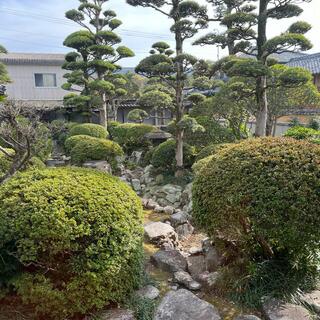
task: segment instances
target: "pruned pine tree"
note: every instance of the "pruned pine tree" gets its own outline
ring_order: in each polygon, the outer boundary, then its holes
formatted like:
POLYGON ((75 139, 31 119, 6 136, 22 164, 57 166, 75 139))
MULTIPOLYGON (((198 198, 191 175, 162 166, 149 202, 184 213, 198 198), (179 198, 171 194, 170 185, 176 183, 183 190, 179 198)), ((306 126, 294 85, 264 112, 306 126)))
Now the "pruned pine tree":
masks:
POLYGON ((111 105, 113 100, 126 94, 124 87, 126 83, 125 78, 116 72, 122 68, 117 64, 121 59, 134 56, 133 51, 126 47, 120 45, 121 39, 114 31, 123 23, 116 18, 116 12, 104 9, 104 6, 109 0, 79 0, 80 4, 78 8, 66 12, 66 17, 80 25, 84 29, 73 33, 65 39, 64 45, 76 50, 66 55, 66 61, 63 67, 70 72, 65 75, 67 81, 62 88, 73 92, 65 97, 65 104, 78 107, 88 113, 92 112, 93 109, 99 109, 100 119, 100 124, 107 127, 108 115, 108 110, 111 105))
POLYGON ((229 55, 233 55, 239 52, 247 52, 247 48, 251 45, 250 41, 254 40, 256 33, 254 29, 257 23, 256 15, 254 12, 256 8, 255 4, 257 0, 207 0, 207 2, 213 6, 214 11, 214 15, 208 18, 210 22, 219 22, 222 27, 226 30, 222 32, 216 31, 211 32, 195 41, 194 45, 215 45, 220 47, 223 49, 227 48, 229 55))
MULTIPOLYGON (((5 66, 4 64, 0 63, 0 101, 4 99, 5 97, 5 89, 4 84, 10 82, 10 79, 5 66)), ((0 44, 0 55, 1 53, 3 54, 7 53, 6 49, 2 46, 0 44)))
MULTIPOLYGON (((234 59, 232 67, 229 71, 229 75, 234 76, 245 76, 254 78, 256 84, 255 93, 257 105, 255 136, 266 136, 268 113, 267 80, 270 75, 271 55, 289 52, 305 51, 310 49, 312 45, 305 35, 311 27, 307 22, 299 21, 294 23, 285 31, 279 35, 272 38, 268 39, 267 34, 267 28, 269 23, 273 20, 280 20, 299 16, 303 11, 299 4, 306 2, 310 2, 312 0, 258 0, 259 7, 257 12, 250 6, 244 5, 244 12, 239 11, 234 14, 226 14, 223 24, 227 21, 232 24, 231 35, 237 35, 236 41, 232 53, 242 52, 247 54, 256 59, 256 61, 249 59, 234 59), (244 31, 244 26, 248 27, 244 31)), ((214 66, 224 66, 225 59, 223 59, 223 63, 219 63, 214 66)), ((217 38, 212 44, 219 44, 217 38)), ((227 31, 227 38, 230 33, 227 31)), ((198 43, 202 43, 200 38, 198 43)), ((215 4, 215 0, 211 3, 215 4)))
POLYGON ((151 8, 164 15, 172 21, 172 25, 170 31, 174 34, 175 40, 175 51, 173 52, 166 43, 159 43, 155 44, 151 56, 141 61, 136 70, 139 73, 148 77, 156 77, 173 88, 175 92, 173 105, 175 117, 176 128, 175 132, 176 144, 176 161, 177 169, 176 174, 179 175, 184 166, 183 154, 184 130, 183 120, 185 115, 185 100, 184 91, 187 81, 187 76, 191 69, 197 60, 193 57, 184 53, 184 44, 187 39, 191 39, 199 30, 207 27, 207 15, 206 8, 198 4, 197 1, 185 0, 127 0, 127 3, 133 6, 138 6, 151 8))

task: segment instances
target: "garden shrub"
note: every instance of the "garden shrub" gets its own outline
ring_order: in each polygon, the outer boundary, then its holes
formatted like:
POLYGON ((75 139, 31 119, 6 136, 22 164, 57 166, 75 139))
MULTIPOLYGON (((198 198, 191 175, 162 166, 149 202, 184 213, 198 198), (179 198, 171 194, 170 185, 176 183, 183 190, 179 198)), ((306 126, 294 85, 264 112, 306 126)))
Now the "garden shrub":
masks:
POLYGON ((64 147, 67 154, 70 154, 72 149, 75 147, 78 142, 85 141, 90 141, 95 138, 85 135, 76 135, 78 136, 73 136, 68 138, 65 142, 64 147))
POLYGON ((286 137, 290 137, 299 140, 303 140, 316 138, 320 138, 320 131, 310 128, 308 128, 300 126, 296 126, 287 130, 287 132, 283 135, 286 137))
POLYGON ((0 276, 1 284, 0 291, 8 296, 17 294, 25 305, 32 306, 35 313, 34 319, 50 319, 61 320, 82 315, 90 311, 101 308, 111 303, 123 301, 124 297, 139 285, 141 272, 143 223, 143 215, 140 201, 131 188, 114 177, 94 170, 74 168, 60 168, 30 171, 20 174, 4 185, 0 191, 0 249, 1 261, 0 276))
POLYGON ((211 155, 199 160, 193 164, 192 169, 195 174, 199 174, 202 169, 205 168, 205 167, 211 160, 213 156, 214 155, 211 155))
POLYGON ((316 256, 319 247, 320 231, 319 227, 320 219, 320 146, 304 141, 299 141, 287 138, 265 138, 263 139, 251 139, 235 145, 231 145, 219 151, 206 165, 204 170, 200 170, 196 176, 193 189, 193 211, 195 220, 202 227, 215 239, 216 243, 229 244, 229 248, 235 248, 236 253, 245 260, 286 257, 297 268, 316 256))
POLYGON ((196 160, 197 161, 201 160, 209 156, 213 155, 220 150, 229 145, 230 144, 212 144, 205 147, 202 149, 201 149, 197 155, 196 160))
MULTIPOLYGON (((176 166, 175 152, 176 148, 176 144, 175 140, 171 139, 162 143, 154 149, 152 156, 151 163, 154 167, 164 170, 174 170, 176 166)), ((184 164, 186 168, 190 168, 194 162, 195 158, 195 148, 187 144, 184 144, 184 164)))
POLYGON ((74 147, 70 150, 71 159, 72 163, 80 165, 87 161, 96 160, 105 160, 109 162, 114 169, 117 163, 115 158, 123 155, 123 151, 119 144, 113 141, 109 140, 90 137, 91 138, 85 137, 76 142, 74 147))
MULTIPOLYGON (((11 163, 11 161, 4 153, 0 152, 0 176, 1 176, 7 172, 10 167, 11 163)), ((12 153, 14 153, 15 152, 11 149, 7 149, 6 147, 5 151, 11 154, 12 153)))
POLYGON ((70 136, 83 135, 85 135, 97 138, 106 138, 108 137, 108 133, 106 129, 100 125, 89 123, 83 123, 85 124, 80 124, 72 127, 70 131, 70 136))
POLYGON ((53 138, 57 143, 60 146, 64 146, 65 142, 69 136, 70 132, 70 131, 73 127, 78 125, 77 123, 73 122, 68 122, 64 120, 53 120, 49 125, 50 131, 51 129, 51 134, 53 138))
POLYGON ((153 126, 144 124, 126 123, 124 124, 117 125, 112 128, 112 138, 123 147, 126 152, 129 153, 136 150, 145 150, 150 147, 151 143, 145 136, 146 134, 151 132, 155 129, 153 126))

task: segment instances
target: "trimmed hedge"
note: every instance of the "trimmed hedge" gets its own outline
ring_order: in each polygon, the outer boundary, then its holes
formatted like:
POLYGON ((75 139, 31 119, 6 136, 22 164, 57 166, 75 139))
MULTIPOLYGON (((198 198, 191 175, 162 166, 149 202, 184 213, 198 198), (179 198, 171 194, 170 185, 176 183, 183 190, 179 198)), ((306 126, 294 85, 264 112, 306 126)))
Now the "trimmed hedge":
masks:
MULTIPOLYGON (((175 152, 176 148, 176 143, 174 139, 170 139, 164 142, 154 149, 152 156, 151 163, 154 167, 164 170, 174 170, 176 166, 175 152)), ((184 166, 190 169, 194 162, 195 158, 195 148, 185 143, 184 146, 184 166)))
POLYGON ((212 144, 208 146, 201 149, 197 155, 196 160, 197 161, 201 160, 209 156, 213 155, 225 147, 229 145, 230 144, 212 144))
POLYGON ((126 123, 125 124, 113 125, 111 134, 114 141, 115 141, 121 145, 127 153, 137 150, 145 150, 149 148, 152 143, 147 139, 145 137, 146 134, 151 132, 156 129, 153 126, 144 124, 126 123))
POLYGON ((249 259, 267 256, 266 249, 271 248, 275 256, 288 255, 291 262, 296 265, 314 256, 319 248, 320 230, 319 226, 320 222, 320 146, 303 141, 285 138, 265 138, 263 139, 252 139, 225 148, 212 157, 203 170, 198 171, 193 188, 193 212, 195 220, 212 236, 217 243, 224 243, 232 240, 232 247, 229 242, 228 248, 236 248, 237 254, 242 255, 249 259))
POLYGON ((308 128, 300 126, 296 126, 287 130, 287 132, 283 135, 286 137, 290 137, 299 140, 312 139, 314 138, 315 139, 320 137, 320 131, 310 128, 308 128))
MULTIPOLYGON (((87 161, 96 160, 106 160, 111 164, 113 168, 116 166, 116 157, 123 155, 123 151, 119 144, 113 141, 109 140, 90 137, 85 136, 76 141, 70 152, 71 158, 72 163, 80 165, 87 161)), ((72 144, 75 141, 71 140, 72 144)))
POLYGON ((72 149, 75 147, 78 142, 85 141, 93 141, 91 140, 95 138, 85 135, 78 135, 70 137, 65 141, 64 146, 65 150, 67 154, 70 154, 72 149))
POLYGON ((72 127, 70 131, 70 136, 85 135, 97 138, 106 138, 108 137, 108 133, 106 129, 100 125, 90 123, 87 123, 78 125, 72 127))
POLYGON ((74 168, 60 168, 26 172, 19 175, 4 185, 0 191, 0 244, 1 266, 0 270, 1 294, 17 294, 28 307, 32 306, 35 314, 35 318, 60 320, 75 316, 79 316, 112 303, 119 302, 139 284, 142 264, 142 239, 143 233, 142 222, 143 218, 141 202, 132 189, 115 177, 93 170, 74 168))

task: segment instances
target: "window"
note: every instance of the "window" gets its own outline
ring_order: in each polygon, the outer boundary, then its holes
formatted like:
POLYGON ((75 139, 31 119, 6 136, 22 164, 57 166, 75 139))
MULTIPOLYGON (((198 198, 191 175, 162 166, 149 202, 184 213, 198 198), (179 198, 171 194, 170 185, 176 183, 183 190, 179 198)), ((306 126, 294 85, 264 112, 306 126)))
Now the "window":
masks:
POLYGON ((57 87, 57 85, 56 74, 46 73, 47 74, 43 74, 37 73, 39 74, 35 74, 35 86, 38 87, 48 88, 57 87))

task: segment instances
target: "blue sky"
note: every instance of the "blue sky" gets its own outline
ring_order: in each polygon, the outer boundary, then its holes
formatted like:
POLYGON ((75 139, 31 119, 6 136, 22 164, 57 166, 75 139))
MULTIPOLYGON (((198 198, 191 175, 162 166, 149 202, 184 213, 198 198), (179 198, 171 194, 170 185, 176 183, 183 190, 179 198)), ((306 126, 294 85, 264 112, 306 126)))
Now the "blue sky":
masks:
MULTIPOLYGON (((78 0, 0 0, 0 41, 10 52, 40 52, 61 53, 68 52, 68 49, 63 47, 62 43, 66 36, 79 28, 74 24, 63 17, 66 10, 74 8, 78 6, 78 0)), ((123 22, 120 32, 123 40, 123 43, 135 51, 136 57, 121 61, 123 66, 135 66, 142 58, 146 56, 152 44, 157 41, 163 40, 173 44, 172 40, 172 36, 169 31, 170 23, 168 19, 160 14, 146 8, 135 8, 126 4, 124 0, 110 0, 106 7, 107 7, 117 12, 118 16, 123 22)), ((307 21, 313 25, 313 29, 308 35, 314 45, 312 52, 320 52, 320 22, 319 18, 320 6, 320 0, 315 0, 310 4, 302 5, 306 12, 299 18, 307 21)), ((186 46, 186 51, 199 57, 214 60, 216 59, 218 54, 216 49, 212 47, 195 47, 191 45, 191 40, 186 46)), ((292 20, 285 21, 272 21, 267 28, 270 36, 275 35, 284 30, 289 26, 292 20)), ((213 24, 210 30, 219 29, 219 25, 213 24)), ((206 0, 198 0, 203 4, 206 0)), ((219 54, 223 55, 223 51, 219 54)))

